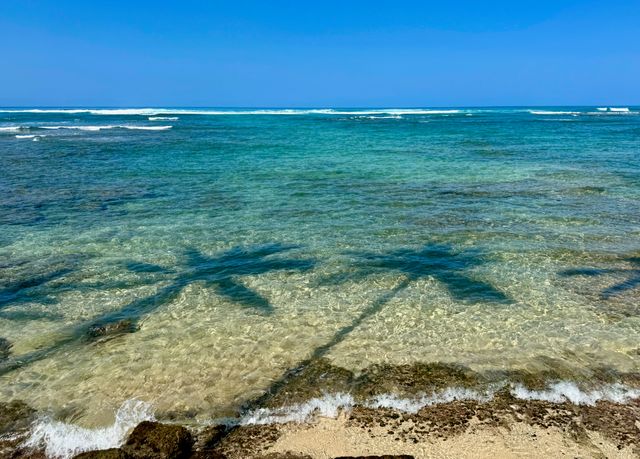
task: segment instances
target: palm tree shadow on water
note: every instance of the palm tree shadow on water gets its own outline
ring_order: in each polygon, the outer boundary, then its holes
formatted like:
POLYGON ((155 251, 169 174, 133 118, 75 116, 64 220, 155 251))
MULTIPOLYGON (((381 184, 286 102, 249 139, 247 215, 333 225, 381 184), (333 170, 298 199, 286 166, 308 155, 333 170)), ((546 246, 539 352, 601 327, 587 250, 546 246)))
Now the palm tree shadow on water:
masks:
POLYGON ((27 303, 54 304, 58 302, 55 295, 59 286, 68 283, 68 277, 78 271, 80 266, 90 256, 86 255, 71 255, 67 256, 56 256, 43 260, 31 260, 25 259, 7 263, 0 263, 0 314, 6 314, 4 310, 8 307, 27 303), (5 269, 12 271, 11 273, 4 273, 5 269), (10 277, 14 277, 14 280, 5 280, 10 277))
POLYGON ((569 269, 562 271, 558 274, 565 277, 574 276, 582 276, 593 277, 605 275, 618 274, 625 275, 626 279, 605 289, 600 292, 600 298, 604 300, 612 299, 612 297, 620 295, 626 292, 640 287, 640 256, 623 257, 623 260, 631 264, 632 268, 612 269, 586 268, 569 269))
POLYGON ((329 341, 315 348, 308 357, 287 371, 270 385, 263 395, 246 403, 242 409, 246 411, 262 407, 308 367, 325 356, 336 346, 345 340, 349 334, 367 320, 379 312, 398 294, 419 279, 432 277, 439 281, 457 301, 469 304, 484 302, 506 305, 513 302, 508 296, 488 283, 475 278, 467 271, 484 263, 485 259, 479 251, 471 249, 456 252, 451 245, 431 243, 417 249, 399 249, 384 253, 352 253, 359 268, 353 275, 338 275, 329 277, 325 282, 335 284, 356 280, 361 280, 378 273, 393 272, 401 274, 405 277, 391 290, 381 296, 364 309, 352 322, 335 332, 329 341))
POLYGON ((239 281, 242 277, 262 274, 275 271, 308 271, 314 267, 315 263, 312 259, 288 258, 277 256, 299 247, 290 245, 276 244, 268 244, 250 247, 236 247, 215 256, 208 256, 193 248, 185 250, 182 263, 178 270, 169 270, 157 265, 137 262, 128 262, 126 266, 128 270, 141 274, 149 274, 156 276, 149 283, 167 281, 168 283, 154 294, 134 301, 116 311, 109 312, 73 327, 67 332, 65 336, 50 346, 15 358, 0 365, 0 375, 47 357, 68 345, 83 341, 89 341, 109 335, 126 333, 135 331, 140 318, 171 302, 190 284, 199 283, 206 287, 211 288, 220 296, 257 314, 268 315, 273 312, 273 307, 269 301, 258 293, 248 288, 239 281))
MULTIPOLYGON (((0 319, 21 323, 25 323, 32 320, 61 320, 63 316, 59 313, 50 310, 49 306, 59 304, 57 293, 63 288, 70 283, 69 279, 78 271, 80 266, 90 255, 74 255, 46 257, 39 259, 25 259, 11 260, 7 262, 0 261, 0 319), (46 309, 40 310, 25 306, 33 306, 34 304, 47 307, 46 309)), ((11 345, 7 339, 0 337, 0 343, 7 343, 4 351, 0 350, 0 361, 8 358, 11 345)))

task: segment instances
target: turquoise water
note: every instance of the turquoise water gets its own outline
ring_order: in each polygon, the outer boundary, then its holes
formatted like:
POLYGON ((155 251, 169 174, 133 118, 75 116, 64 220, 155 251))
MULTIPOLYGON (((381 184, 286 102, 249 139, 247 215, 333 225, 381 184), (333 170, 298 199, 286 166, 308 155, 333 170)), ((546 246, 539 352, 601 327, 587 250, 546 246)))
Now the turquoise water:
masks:
POLYGON ((587 375, 601 367, 616 373, 636 373, 640 364, 640 115, 637 108, 607 112, 593 107, 419 110, 205 110, 201 109, 59 110, 2 109, 0 119, 0 397, 22 400, 59 418, 89 425, 107 423, 122 402, 135 398, 153 403, 158 417, 210 419, 230 413, 264 391, 287 370, 309 357, 324 357, 334 364, 357 372, 373 364, 454 363, 482 372, 513 370, 542 371, 558 365, 566 374, 587 375))

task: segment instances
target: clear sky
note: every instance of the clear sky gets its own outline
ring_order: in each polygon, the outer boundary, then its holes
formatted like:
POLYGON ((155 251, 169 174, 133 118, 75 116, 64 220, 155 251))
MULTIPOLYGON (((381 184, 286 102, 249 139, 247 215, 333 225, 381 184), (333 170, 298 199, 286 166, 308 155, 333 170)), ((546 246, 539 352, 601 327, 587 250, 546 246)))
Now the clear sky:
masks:
POLYGON ((0 106, 177 106, 314 107, 379 106, 391 107, 504 105, 640 105, 640 0, 401 1, 350 0, 295 1, 93 0, 0 0, 0 106))

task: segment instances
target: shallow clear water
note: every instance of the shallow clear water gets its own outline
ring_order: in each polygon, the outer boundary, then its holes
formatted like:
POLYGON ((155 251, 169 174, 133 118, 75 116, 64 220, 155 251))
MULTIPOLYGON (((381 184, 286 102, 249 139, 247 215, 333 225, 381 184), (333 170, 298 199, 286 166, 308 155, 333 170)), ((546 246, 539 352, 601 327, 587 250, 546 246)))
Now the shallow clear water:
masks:
POLYGON ((0 399, 21 399, 58 417, 89 425, 107 423, 124 400, 136 398, 153 403, 160 417, 208 419, 226 415, 265 390, 287 370, 308 357, 325 357, 334 365, 357 371, 377 363, 445 362, 464 365, 476 371, 542 371, 556 364, 582 376, 602 367, 621 374, 640 370, 640 114, 579 108, 468 109, 436 111, 238 111, 174 110, 0 112, 0 399), (91 338, 93 332, 127 318, 127 333, 91 338))

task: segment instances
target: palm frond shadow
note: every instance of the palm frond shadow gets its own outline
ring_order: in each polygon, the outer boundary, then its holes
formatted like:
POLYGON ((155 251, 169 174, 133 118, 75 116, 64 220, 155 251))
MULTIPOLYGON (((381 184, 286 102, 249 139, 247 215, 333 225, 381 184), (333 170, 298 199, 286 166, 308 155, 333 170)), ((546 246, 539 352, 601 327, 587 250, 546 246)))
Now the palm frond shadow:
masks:
POLYGON ((429 244, 419 249, 399 249, 384 253, 364 253, 352 252, 358 269, 349 273, 332 275, 324 278, 324 283, 339 283, 358 280, 380 272, 395 272, 403 274, 404 279, 391 290, 378 298, 368 306, 349 324, 336 331, 334 335, 325 343, 315 348, 308 357, 301 361, 272 383, 263 395, 244 404, 243 410, 249 410, 263 406, 311 364, 326 356, 332 349, 346 339, 349 334, 367 320, 378 313, 399 293, 405 289, 413 282, 424 277, 433 277, 442 282, 455 299, 465 302, 486 302, 502 304, 508 304, 513 301, 505 294, 488 283, 477 280, 465 272, 485 262, 479 251, 475 250, 455 251, 451 246, 443 244, 429 244))
POLYGON ((50 346, 16 358, 11 361, 0 364, 0 375, 47 357, 67 345, 83 340, 91 340, 111 331, 118 333, 125 333, 135 331, 140 318, 173 301, 187 286, 196 282, 214 290, 217 294, 254 313, 266 315, 273 313, 273 307, 269 301, 258 293, 248 288, 239 280, 243 277, 277 271, 303 272, 313 268, 316 262, 310 259, 288 258, 277 256, 299 247, 291 245, 270 244, 251 247, 236 247, 216 256, 208 256, 193 248, 186 249, 182 263, 176 270, 169 270, 160 266, 145 263, 127 262, 126 266, 138 273, 148 273, 162 276, 153 278, 152 282, 169 282, 154 294, 133 301, 117 311, 109 312, 70 328, 65 336, 50 346))
POLYGON ((70 276, 79 270, 80 265, 90 256, 85 254, 76 254, 60 257, 54 257, 44 260, 46 266, 43 268, 42 260, 19 260, 0 264, 0 271, 17 269, 19 275, 15 280, 7 281, 2 277, 13 277, 16 273, 8 274, 0 273, 0 311, 9 306, 27 303, 54 304, 58 302, 56 294, 65 289, 65 285, 70 284, 70 276))
POLYGON ((631 268, 606 269, 594 268, 577 268, 560 271, 559 274, 564 277, 575 276, 582 276, 593 277, 612 274, 624 275, 626 279, 611 286, 605 289, 600 292, 600 298, 606 300, 622 294, 626 292, 640 287, 640 257, 636 256, 622 258, 623 260, 631 264, 631 268))

